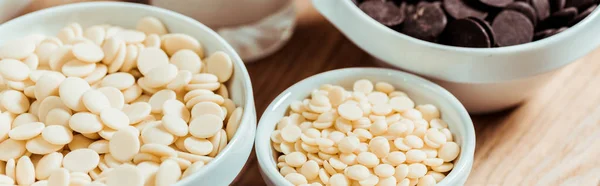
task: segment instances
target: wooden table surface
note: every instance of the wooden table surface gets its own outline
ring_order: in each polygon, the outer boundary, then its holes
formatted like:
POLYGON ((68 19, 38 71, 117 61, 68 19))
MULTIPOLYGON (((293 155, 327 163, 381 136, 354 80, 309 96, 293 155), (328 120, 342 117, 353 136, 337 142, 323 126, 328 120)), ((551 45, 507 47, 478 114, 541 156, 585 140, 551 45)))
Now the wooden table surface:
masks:
MULTIPOLYGON (((600 82, 600 48, 587 56, 561 70, 550 83, 540 89, 537 94, 519 107, 494 114, 472 116, 475 124, 477 144, 473 169, 467 183, 472 186, 487 185, 493 186, 500 185, 514 186, 519 185, 529 185, 600 186, 600 86, 596 83, 600 82)), ((375 66, 370 56, 348 40, 315 10, 307 0, 296 0, 299 14, 297 27, 291 40, 282 50, 273 55, 255 63, 247 65, 252 79, 258 116, 280 92, 293 84, 312 75, 329 70, 348 67, 375 66)), ((259 173, 256 159, 253 155, 235 185, 265 185, 259 173)), ((56 5, 87 0, 36 0, 23 12, 28 12, 56 5)))

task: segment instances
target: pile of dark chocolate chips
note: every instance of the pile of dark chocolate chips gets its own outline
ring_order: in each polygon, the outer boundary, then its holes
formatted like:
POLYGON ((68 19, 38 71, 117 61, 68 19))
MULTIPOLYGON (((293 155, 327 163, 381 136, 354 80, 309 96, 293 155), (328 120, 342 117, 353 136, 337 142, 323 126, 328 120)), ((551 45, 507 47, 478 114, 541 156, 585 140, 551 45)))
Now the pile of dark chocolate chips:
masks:
POLYGON ((543 39, 559 33, 576 24, 592 13, 595 9, 600 0, 351 0, 365 13, 382 24, 404 34, 423 40, 453 46, 480 48, 501 47, 521 44, 543 39))

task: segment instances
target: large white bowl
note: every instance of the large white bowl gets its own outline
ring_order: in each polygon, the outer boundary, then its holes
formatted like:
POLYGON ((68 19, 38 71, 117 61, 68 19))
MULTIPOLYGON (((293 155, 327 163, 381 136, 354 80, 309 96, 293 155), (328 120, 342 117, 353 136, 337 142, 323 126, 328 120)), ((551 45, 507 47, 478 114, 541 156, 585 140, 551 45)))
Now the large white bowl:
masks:
POLYGON ((318 88, 324 84, 330 84, 342 86, 349 90, 355 81, 361 79, 367 79, 373 81, 383 81, 388 82, 398 89, 405 92, 418 104, 432 104, 438 107, 442 114, 442 119, 448 122, 450 131, 454 134, 454 138, 461 148, 461 152, 455 163, 455 167, 444 180, 437 184, 441 186, 452 186, 463 185, 468 177, 472 167, 475 148, 475 134, 472 121, 466 110, 454 96, 443 88, 425 79, 403 72, 395 70, 379 68, 349 68, 330 71, 312 76, 297 83, 280 94, 267 108, 260 119, 256 137, 256 152, 263 178, 267 184, 276 186, 291 185, 279 172, 276 164, 277 162, 275 157, 276 151, 272 150, 270 137, 280 119, 286 115, 290 104, 296 100, 302 100, 310 96, 311 91, 318 88))
POLYGON ((208 53, 223 51, 230 55, 234 63, 234 74, 229 83, 230 96, 233 101, 244 109, 242 121, 235 135, 224 150, 206 166, 198 172, 181 181, 176 185, 228 185, 234 180, 245 164, 252 150, 256 127, 256 113, 254 105, 253 92, 249 76, 244 64, 236 52, 220 36, 204 25, 190 18, 168 10, 140 4, 109 2, 98 2, 94 3, 81 3, 61 6, 38 11, 15 19, 0 25, 0 44, 9 40, 37 33, 48 35, 54 35, 63 27, 72 22, 78 22, 85 27, 97 24, 108 24, 117 25, 128 28, 134 28, 138 20, 146 16, 153 16, 161 19, 172 33, 184 33, 196 38, 202 43, 208 53))
POLYGON ((498 48, 469 48, 448 46, 424 41, 399 33, 377 22, 364 13, 350 0, 312 0, 316 9, 338 28, 345 35, 358 46, 376 58, 391 66, 420 74, 437 82, 456 95, 465 105, 469 111, 477 113, 495 111, 513 106, 523 101, 534 92, 536 87, 544 84, 556 70, 589 53, 599 45, 598 33, 600 33, 600 11, 595 11, 589 16, 578 24, 559 34, 539 41, 515 46, 498 48))

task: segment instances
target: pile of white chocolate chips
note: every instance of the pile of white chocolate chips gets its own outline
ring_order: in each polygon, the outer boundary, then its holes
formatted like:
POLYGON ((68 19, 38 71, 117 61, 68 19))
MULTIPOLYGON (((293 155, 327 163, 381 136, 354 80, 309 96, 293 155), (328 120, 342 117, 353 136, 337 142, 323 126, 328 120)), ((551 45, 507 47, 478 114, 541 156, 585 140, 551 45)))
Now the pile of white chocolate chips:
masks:
POLYGON ((429 186, 440 182, 453 167, 453 162, 459 154, 461 148, 455 142, 446 122, 440 119, 440 111, 434 105, 428 104, 415 106, 415 104, 404 92, 398 91, 389 83, 381 82, 374 84, 368 80, 357 80, 353 86, 353 91, 347 91, 340 86, 324 85, 319 89, 312 92, 310 99, 292 102, 290 113, 279 122, 271 137, 273 148, 280 153, 277 165, 281 174, 294 185, 321 185, 344 186, 350 185, 407 186, 429 186))
POLYGON ((169 32, 160 20, 148 16, 139 21, 135 30, 108 25, 97 25, 83 29, 78 23, 73 23, 59 31, 57 36, 32 35, 3 43, 0 49, 0 185, 69 186, 79 185, 112 186, 156 185, 161 186, 171 185, 201 169, 223 150, 239 126, 243 111, 231 100, 225 83, 233 76, 233 63, 225 52, 215 52, 205 57, 203 46, 190 35, 169 32))

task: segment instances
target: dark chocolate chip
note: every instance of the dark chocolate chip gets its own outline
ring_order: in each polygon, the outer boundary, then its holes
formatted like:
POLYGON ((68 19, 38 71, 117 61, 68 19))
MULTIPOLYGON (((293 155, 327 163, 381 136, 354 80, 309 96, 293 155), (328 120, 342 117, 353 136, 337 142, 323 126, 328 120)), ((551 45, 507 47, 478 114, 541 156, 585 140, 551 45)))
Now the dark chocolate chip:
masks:
POLYGON ((553 13, 550 17, 543 22, 539 29, 554 28, 564 27, 565 26, 578 15, 578 11, 577 8, 573 7, 569 7, 557 12, 553 13))
POLYGON ((480 0, 480 2, 488 6, 492 7, 503 8, 515 1, 513 0, 480 0))
POLYGON ((543 39, 559 33, 582 21, 594 11, 600 2, 600 0, 351 0, 365 13, 382 24, 396 31, 418 39, 443 44, 462 47, 500 47, 517 45, 543 39))
POLYGON ((487 17, 488 13, 474 8, 461 0, 443 0, 443 7, 449 15, 455 19, 463 19, 469 17, 475 17, 480 19, 484 19, 487 17))
POLYGON ((584 19, 592 13, 597 7, 597 5, 594 5, 583 11, 572 20, 568 23, 568 26, 573 26, 575 25, 584 19))
POLYGON ((549 0, 551 9, 551 12, 556 12, 561 10, 565 8, 566 2, 566 0, 549 0))
POLYGON ((526 16, 519 12, 511 10, 505 10, 496 16, 492 24, 495 35, 496 44, 501 47, 505 46, 509 46, 521 44, 531 42, 533 37, 534 31, 534 27, 533 25, 526 16))
POLYGON ((536 25, 537 23, 537 15, 535 9, 529 4, 525 2, 514 2, 504 8, 508 10, 513 10, 521 13, 526 16, 532 21, 533 25, 536 25))
POLYGON ((430 3, 440 7, 441 9, 442 5, 441 1, 435 1, 431 2, 423 1, 425 2, 421 2, 418 4, 417 5, 421 4, 422 3, 430 3))
POLYGON ((405 34, 422 40, 431 41, 435 41, 441 32, 442 33, 447 23, 447 19, 445 14, 439 4, 433 3, 422 2, 417 5, 415 10, 408 14, 401 30, 401 32, 405 34))
POLYGON ((550 16, 550 10, 549 1, 547 0, 531 0, 531 3, 533 7, 536 11, 539 22, 544 20, 550 16))
POLYGON ((391 2, 393 2, 398 6, 400 6, 404 3, 406 3, 402 0, 391 0, 391 2))
POLYGON ((468 19, 472 20, 478 23, 486 32, 490 39, 491 46, 493 46, 495 45, 495 41, 494 36, 495 34, 492 27, 491 26, 487 21, 477 18, 473 17, 470 17, 466 19, 468 19))
POLYGON ((563 28, 555 29, 553 33, 552 33, 545 37, 547 38, 558 34, 568 29, 568 27, 561 27, 563 28))
POLYGON ((405 15, 408 15, 413 14, 416 9, 416 6, 412 4, 408 4, 404 7, 406 7, 404 13, 405 11, 405 15))
POLYGON ((405 15, 403 11, 399 8, 392 2, 372 1, 365 1, 359 5, 359 8, 368 15, 377 21, 384 25, 389 26, 395 26, 400 24, 405 20, 405 15))
POLYGON ((535 33, 533 39, 535 41, 540 40, 546 38, 550 36, 556 32, 556 29, 545 29, 547 30, 543 30, 535 33))
POLYGON ((594 4, 594 0, 567 0, 566 3, 565 7, 576 7, 576 8, 584 10, 590 6, 594 4))
POLYGON ((471 19, 459 19, 449 23, 447 27, 444 31, 440 36, 440 43, 447 45, 463 47, 482 48, 488 48, 492 46, 488 35, 484 28, 479 24, 471 19))

